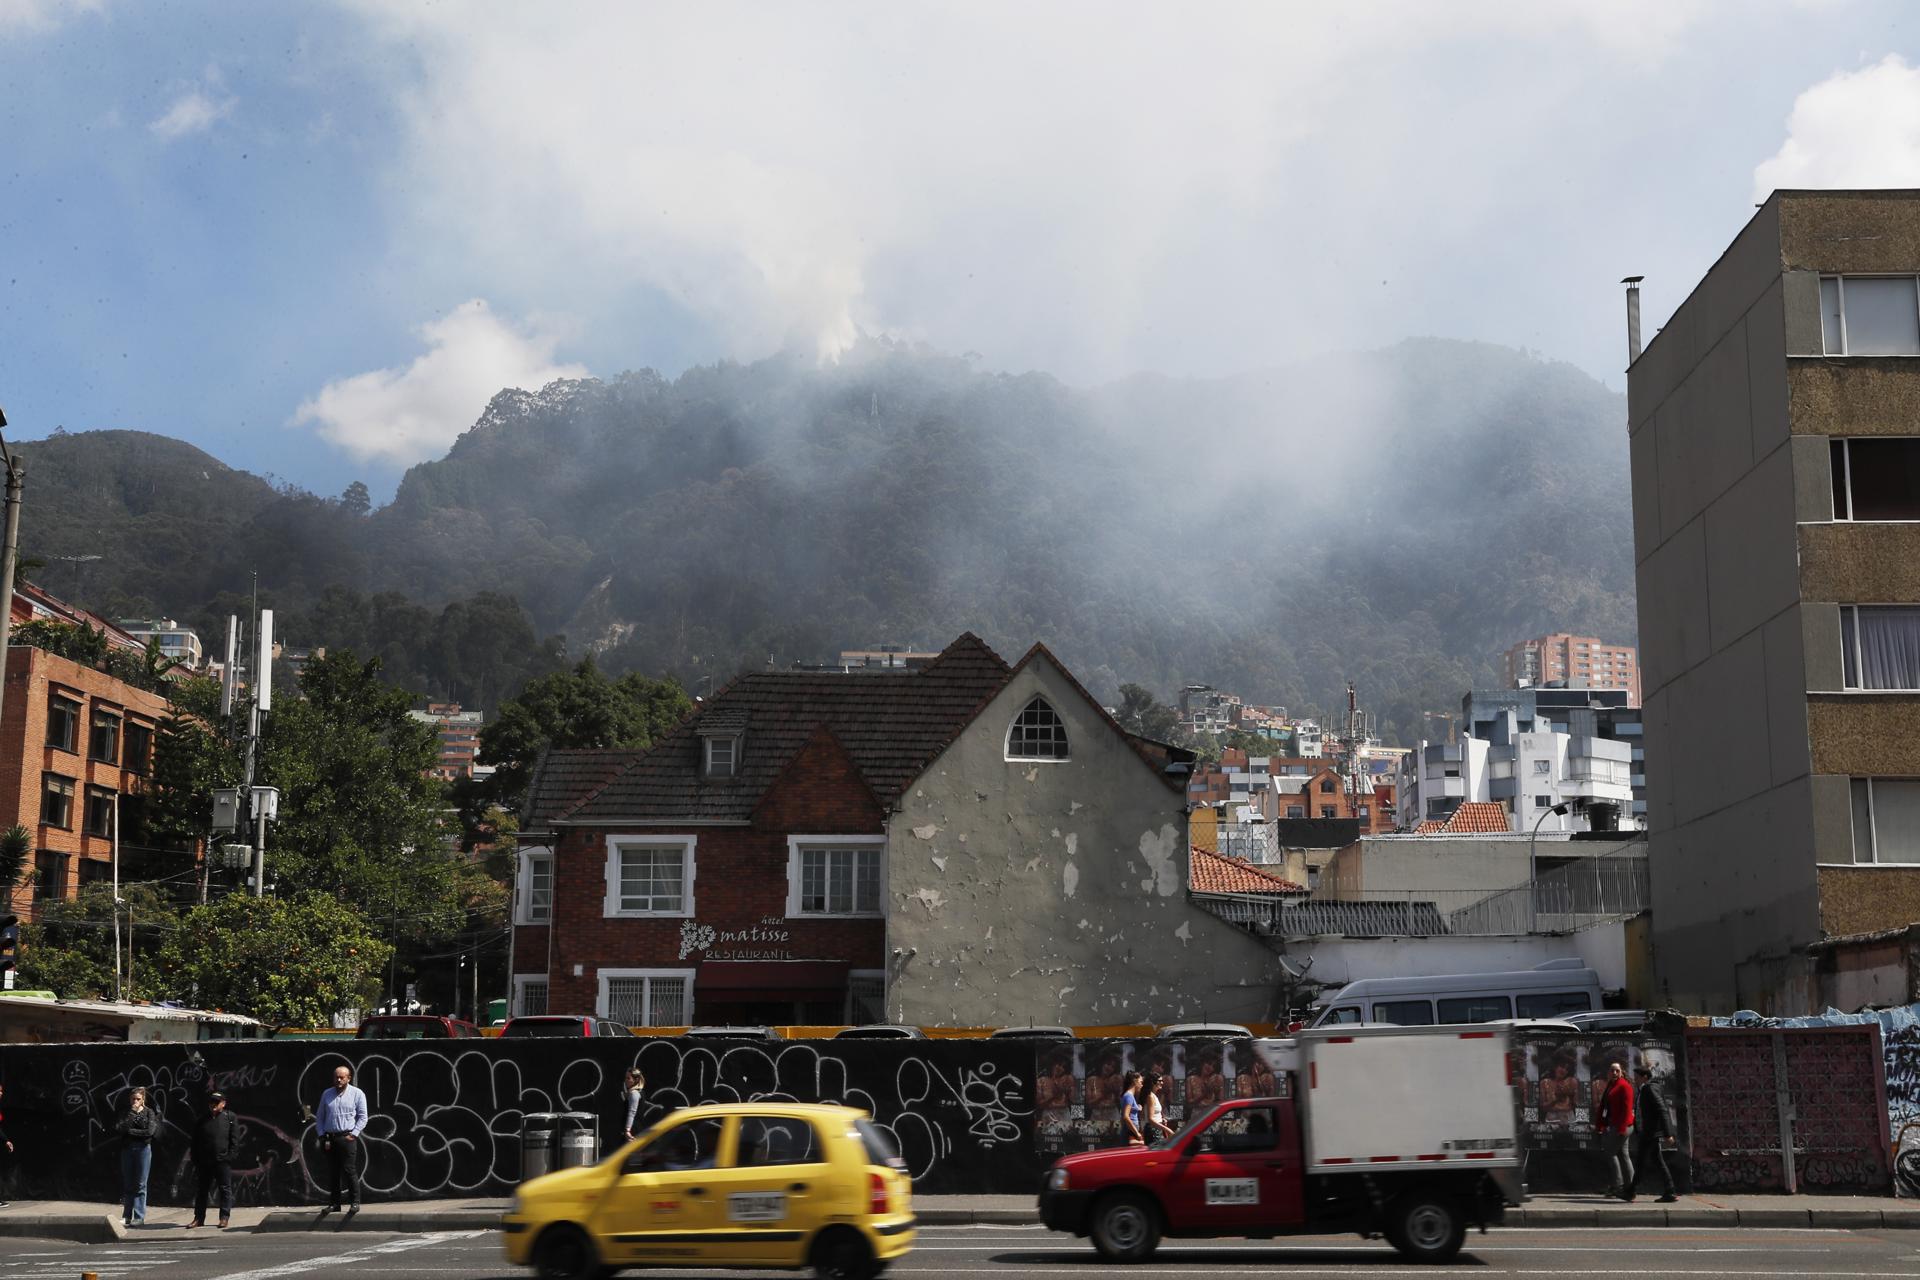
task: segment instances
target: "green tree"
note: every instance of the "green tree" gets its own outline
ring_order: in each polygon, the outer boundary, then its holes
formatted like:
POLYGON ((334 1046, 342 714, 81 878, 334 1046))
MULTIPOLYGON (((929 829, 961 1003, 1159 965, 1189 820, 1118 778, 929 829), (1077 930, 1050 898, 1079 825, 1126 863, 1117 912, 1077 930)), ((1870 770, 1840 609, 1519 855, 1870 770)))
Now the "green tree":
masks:
POLYGON ((1124 683, 1120 687, 1121 702, 1115 717, 1122 727, 1129 731, 1157 741, 1173 742, 1177 731, 1177 713, 1171 708, 1159 702, 1152 691, 1141 685, 1133 683, 1124 683))
POLYGON ((21 883, 29 867, 33 844, 31 834, 25 826, 16 825, 0 833, 0 915, 8 911, 13 888, 21 883))
POLYGON ((370 490, 364 482, 357 480, 350 483, 341 495, 339 502, 342 510, 352 516, 364 516, 371 510, 370 490))
POLYGON ((159 956, 159 966, 168 989, 202 1007, 246 1014, 275 1025, 328 1026, 335 1011, 367 1008, 375 1001, 392 947, 378 938, 363 915, 325 891, 306 891, 290 897, 264 899, 238 893, 188 913, 159 956))
MULTIPOLYGON (((24 927, 20 950, 19 979, 22 987, 51 989, 64 998, 108 998, 114 993, 114 894, 110 883, 87 884, 73 899, 42 902, 33 923, 24 927)), ((177 909, 151 884, 121 884, 122 972, 131 971, 132 983, 124 990, 128 998, 169 998, 170 992, 155 966, 163 941, 172 937, 179 920, 177 909)))

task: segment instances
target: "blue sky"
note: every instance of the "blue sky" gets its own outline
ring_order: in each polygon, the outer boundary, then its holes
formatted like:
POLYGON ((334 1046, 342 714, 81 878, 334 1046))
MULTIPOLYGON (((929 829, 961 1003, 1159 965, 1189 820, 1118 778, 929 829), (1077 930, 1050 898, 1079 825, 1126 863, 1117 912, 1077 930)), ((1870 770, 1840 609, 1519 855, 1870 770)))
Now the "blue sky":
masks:
POLYGON ((1645 273, 1650 321, 1663 320, 1773 185, 1920 186, 1920 62, 1909 5, 1863 1, 1208 7, 1197 20, 1177 6, 409 4, 400 0, 284 5, 0 0, 0 394, 17 438, 103 427, 143 428, 187 438, 229 463, 331 493, 362 477, 384 498, 409 462, 440 455, 500 386, 759 355, 793 344, 830 359, 861 331, 891 333, 1088 384, 1138 370, 1210 376, 1418 334, 1484 338, 1571 361, 1618 388, 1624 355, 1618 277, 1645 273))

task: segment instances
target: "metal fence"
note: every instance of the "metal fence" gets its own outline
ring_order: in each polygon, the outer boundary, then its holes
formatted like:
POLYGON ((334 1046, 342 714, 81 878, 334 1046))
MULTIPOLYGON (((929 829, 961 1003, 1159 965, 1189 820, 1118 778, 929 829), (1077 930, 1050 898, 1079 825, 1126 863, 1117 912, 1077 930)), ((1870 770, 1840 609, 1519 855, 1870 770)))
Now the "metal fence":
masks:
POLYGON ((1449 933, 1479 936, 1571 932, 1635 915, 1650 907, 1650 884, 1646 854, 1637 852, 1583 858, 1541 875, 1531 882, 1493 894, 1448 916, 1449 933))

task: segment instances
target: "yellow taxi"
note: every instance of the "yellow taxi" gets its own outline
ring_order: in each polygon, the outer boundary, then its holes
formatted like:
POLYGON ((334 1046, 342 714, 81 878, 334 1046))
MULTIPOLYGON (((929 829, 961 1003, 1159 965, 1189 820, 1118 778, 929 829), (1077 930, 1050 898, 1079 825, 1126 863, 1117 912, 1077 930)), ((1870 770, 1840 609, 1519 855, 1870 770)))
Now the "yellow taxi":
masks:
POLYGON ((554 1172, 522 1184, 502 1222, 507 1259, 555 1280, 602 1276, 627 1266, 813 1268, 816 1275, 841 1280, 868 1280, 911 1249, 915 1232, 910 1179, 889 1135, 860 1110, 831 1105, 767 1103, 697 1106, 674 1112, 597 1165, 554 1172))

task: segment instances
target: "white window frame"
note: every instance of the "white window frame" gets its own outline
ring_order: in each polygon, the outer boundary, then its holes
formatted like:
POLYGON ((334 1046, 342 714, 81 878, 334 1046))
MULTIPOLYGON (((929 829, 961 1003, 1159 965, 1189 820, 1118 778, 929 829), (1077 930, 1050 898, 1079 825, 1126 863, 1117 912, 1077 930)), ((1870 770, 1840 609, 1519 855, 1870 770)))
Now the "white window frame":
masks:
POLYGON ((1858 858, 1859 840, 1858 832, 1854 833, 1853 848, 1854 862, 1846 865, 1869 866, 1911 866, 1920 865, 1920 859, 1892 860, 1881 858, 1877 838, 1877 820, 1875 814, 1874 784, 1879 781, 1906 782, 1920 781, 1909 777, 1887 776, 1856 776, 1849 778, 1849 812, 1852 817, 1852 802, 1851 787, 1854 782, 1864 782, 1866 787, 1869 829, 1869 846, 1873 858, 1864 862, 1858 858))
POLYGON ((739 735, 715 734, 703 737, 703 776, 709 778, 734 778, 739 776, 740 754, 739 748, 740 740, 739 735), (730 747, 727 771, 723 774, 715 772, 714 746, 722 741, 730 747))
POLYGON ((1840 523, 1886 524, 1920 523, 1920 516, 1903 519, 1878 518, 1874 519, 1856 518, 1853 513, 1854 500, 1851 490, 1851 444, 1857 440, 1881 441, 1895 439, 1920 439, 1920 437, 1904 435, 1877 435, 1873 436, 1839 436, 1829 437, 1830 445, 1838 445, 1842 456, 1843 482, 1848 509, 1843 513, 1837 509, 1833 513, 1831 522, 1840 523))
POLYGON ((1068 730, 1066 721, 1052 701, 1042 693, 1035 693, 1024 701, 1009 722, 1003 738, 1003 755, 1008 762, 1047 764, 1057 764, 1071 761, 1073 736, 1068 730), (1061 734, 1065 741, 1066 754, 1057 756, 1016 755, 1013 751, 1013 734, 1020 719, 1036 702, 1040 703, 1051 713, 1059 725, 1061 734))
POLYGON ((692 835, 615 835, 606 837, 605 889, 603 918, 689 918, 695 914, 695 889, 697 836, 692 835), (621 853, 628 849, 655 849, 659 848, 678 849, 682 853, 684 890, 682 909, 669 911, 629 910, 621 907, 621 853))
POLYGON ((552 923, 556 884, 556 866, 553 847, 547 846, 528 846, 521 849, 516 877, 514 907, 514 923, 520 925, 544 926, 552 923), (536 917, 533 911, 532 896, 533 869, 536 862, 544 862, 548 869, 549 893, 546 916, 536 917))
POLYGON ((514 974, 512 981, 512 999, 509 1016, 539 1016, 528 1014, 525 1001, 527 987, 536 984, 545 989, 547 997, 539 1013, 544 1014, 551 1009, 551 984, 549 975, 541 974, 514 974))
POLYGON ((887 836, 870 835, 789 835, 788 840, 788 888, 785 916, 790 919, 884 919, 887 913, 888 861, 886 854, 887 836), (879 906, 875 912, 802 912, 802 852, 807 849, 836 849, 841 848, 876 848, 879 854, 879 906))
MULTIPOLYGON (((1847 334, 1845 288, 1847 279, 1904 279, 1913 284, 1916 290, 1916 309, 1920 312, 1920 276, 1906 273, 1887 273, 1857 272, 1842 274, 1824 274, 1819 278, 1822 289, 1820 312, 1822 323, 1822 355, 1827 358, 1845 358, 1852 355, 1847 334), (1836 284, 1840 330, 1838 351, 1827 351, 1825 284, 1830 280, 1836 284)), ((1920 356, 1919 352, 1867 356, 1859 358, 1910 358, 1920 356)))
POLYGON ((596 971, 597 985, 595 1016, 611 1020, 615 1019, 610 1006, 610 981, 614 979, 644 979, 647 983, 644 996, 646 1020, 638 1023, 622 1023, 629 1026, 691 1025, 695 993, 694 987, 696 970, 692 968, 676 969, 652 968, 601 968, 596 971), (653 1022, 652 982, 658 979, 679 979, 685 982, 685 1010, 689 1022, 680 1024, 663 1024, 653 1022))

